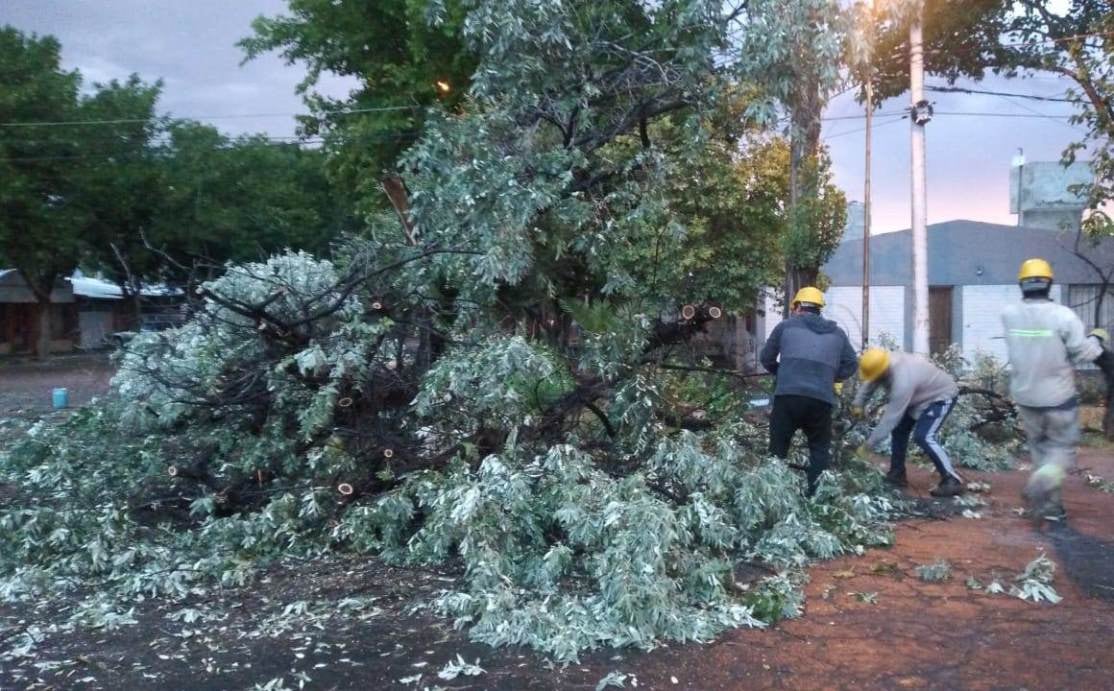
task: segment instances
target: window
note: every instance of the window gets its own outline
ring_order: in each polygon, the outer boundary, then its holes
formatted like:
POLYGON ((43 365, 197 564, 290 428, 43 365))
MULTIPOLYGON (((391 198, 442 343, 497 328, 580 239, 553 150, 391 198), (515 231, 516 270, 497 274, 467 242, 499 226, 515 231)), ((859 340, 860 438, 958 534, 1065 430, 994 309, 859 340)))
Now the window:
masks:
POLYGON ((1086 331, 1099 327, 1110 329, 1114 328, 1114 286, 1109 287, 1102 301, 1101 313, 1096 324, 1095 313, 1098 299, 1102 286, 1098 284, 1078 284, 1069 286, 1067 293, 1068 298, 1065 304, 1073 309, 1083 322, 1086 331))

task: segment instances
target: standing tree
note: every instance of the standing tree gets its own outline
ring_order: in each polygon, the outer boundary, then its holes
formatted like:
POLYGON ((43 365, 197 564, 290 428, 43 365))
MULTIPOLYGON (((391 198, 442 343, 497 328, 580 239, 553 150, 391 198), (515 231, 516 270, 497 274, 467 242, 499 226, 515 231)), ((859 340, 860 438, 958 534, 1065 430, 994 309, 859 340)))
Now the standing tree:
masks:
POLYGON ((183 285, 219 273, 225 263, 258 259, 287 248, 327 253, 332 242, 351 226, 350 202, 329 185, 325 175, 325 154, 320 150, 308 149, 294 143, 276 143, 263 136, 228 137, 213 127, 190 121, 178 121, 168 124, 165 137, 156 154, 160 189, 158 210, 145 238, 139 238, 160 279, 183 285))
POLYGON ((0 158, 0 257, 17 269, 36 299, 35 353, 40 359, 49 356, 51 337, 51 294, 59 280, 69 275, 79 263, 82 246, 82 225, 86 215, 77 202, 79 181, 76 173, 81 153, 80 133, 56 123, 73 119, 78 110, 79 74, 61 69, 59 43, 51 37, 28 36, 7 25, 0 30, 0 158))
POLYGON ((144 84, 136 74, 125 81, 94 85, 94 92, 83 99, 79 107, 80 120, 102 122, 81 132, 83 157, 78 166, 81 181, 76 202, 81 208, 85 222, 83 233, 87 249, 84 259, 120 286, 125 297, 131 301, 137 329, 140 317, 142 283, 159 275, 158 257, 148 252, 144 245, 144 236, 150 234, 160 212, 164 187, 157 140, 165 125, 155 114, 162 83, 144 84))
POLYGON ((790 146, 789 178, 790 182, 789 213, 790 225, 785 244, 786 271, 784 293, 786 311, 794 293, 802 286, 817 283, 820 267, 838 245, 845 219, 844 199, 828 183, 827 164, 820 142, 822 112, 839 84, 845 17, 838 2, 831 0, 763 0, 745 4, 746 28, 740 48, 742 63, 749 79, 762 85, 769 97, 787 111, 790 146))
POLYGON ((299 87, 313 114, 302 119, 302 133, 326 138, 333 180, 368 208, 383 207, 385 198, 364 186, 369 174, 377 180, 419 136, 426 117, 426 108, 438 105, 457 110, 466 98, 477 59, 475 51, 465 46, 461 31, 468 2, 461 0, 288 0, 289 15, 259 18, 253 23, 254 35, 241 41, 248 59, 275 49, 289 62, 304 61, 310 66, 308 76, 299 87), (322 72, 356 78, 360 83, 347 100, 333 100, 312 91, 322 72))

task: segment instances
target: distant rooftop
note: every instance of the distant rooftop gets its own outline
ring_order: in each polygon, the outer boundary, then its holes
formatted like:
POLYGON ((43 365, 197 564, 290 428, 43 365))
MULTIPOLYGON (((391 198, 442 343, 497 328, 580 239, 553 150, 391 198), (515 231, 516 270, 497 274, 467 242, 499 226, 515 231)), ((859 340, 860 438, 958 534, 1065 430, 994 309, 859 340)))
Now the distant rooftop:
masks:
MULTIPOLYGON (((74 296, 92 299, 111 300, 118 300, 123 299, 123 292, 118 284, 95 277, 85 277, 78 269, 71 278, 64 279, 71 284, 74 296)), ((141 287, 141 295, 145 297, 165 297, 183 295, 183 290, 160 284, 151 284, 141 287)), ((17 269, 0 269, 0 282, 5 279, 16 280, 17 269)))
MULTIPOLYGON (((1052 262, 1058 283, 1098 283, 1097 275, 1086 263, 1071 253, 1076 234, 1048 230, 967 220, 953 220, 928 226, 928 261, 929 283, 933 285, 997 285, 1015 283, 1019 264, 1030 257, 1040 257, 1052 262)), ((899 231, 871 236, 871 284, 876 285, 911 285, 911 230, 899 231)), ((862 239, 843 241, 823 270, 834 286, 857 286, 862 284, 862 239)), ((1085 248, 1087 256, 1103 266, 1114 267, 1114 241, 1104 241, 1097 246, 1085 248)))

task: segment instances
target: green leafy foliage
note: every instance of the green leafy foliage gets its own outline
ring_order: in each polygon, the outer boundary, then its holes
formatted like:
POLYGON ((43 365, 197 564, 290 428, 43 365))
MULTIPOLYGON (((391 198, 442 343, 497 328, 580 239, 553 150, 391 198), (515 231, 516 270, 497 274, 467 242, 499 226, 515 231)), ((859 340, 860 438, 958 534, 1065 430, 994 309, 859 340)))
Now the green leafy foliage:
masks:
MULTIPOLYGON (((714 317, 709 301, 741 305, 769 275, 770 222, 782 221, 780 181, 767 157, 785 156, 783 144, 745 137, 725 114, 739 105, 735 65, 721 60, 730 39, 723 6, 709 0, 583 3, 514 0, 464 4, 459 36, 478 61, 466 107, 429 113, 419 140, 400 158, 396 215, 369 214, 367 235, 341 244, 330 262, 296 251, 227 266, 223 275, 198 285, 190 321, 174 331, 139 336, 122 352, 112 395, 95 414, 34 437, 0 460, 24 495, 0 514, 11 526, 0 562, 3 592, 30 597, 96 582, 104 596, 171 595, 247 583, 262 564, 342 550, 409 564, 459 563, 464 577, 430 603, 487 644, 527 644, 563 661, 595 647, 709 639, 728 627, 755 626, 800 612, 799 571, 808 562, 890 543, 890 503, 873 468, 846 462, 807 499, 795 470, 765 457, 759 429, 706 396, 737 397, 739 390, 710 383, 688 345, 714 317), (709 279, 688 283, 687 273, 726 260, 700 250, 700 241, 737 257, 739 285, 722 290, 709 279), (735 583, 741 561, 780 573, 748 590, 735 583), (653 268, 645 251, 657 237, 670 237, 653 268), (685 181, 706 161, 710 179, 695 188, 685 181), (751 204, 762 206, 735 225, 730 216, 751 204), (68 530, 52 542, 38 521, 68 530), (755 185, 744 194, 730 189, 739 179, 755 185), (80 514, 68 497, 91 497, 80 514), (739 155, 732 146, 742 140, 757 148, 739 155), (707 155, 705 143, 717 136, 722 146, 707 155)), ((299 7, 345 16, 358 4, 298 3, 299 7)), ((212 133, 185 125, 180 136, 204 139, 212 133)))
POLYGON ((227 137, 214 128, 196 123, 172 121, 156 113, 163 84, 145 82, 137 75, 83 88, 81 74, 61 69, 61 45, 52 37, 27 36, 12 27, 0 28, 0 50, 7 87, 0 96, 0 151, 0 172, 7 183, 0 190, 0 266, 17 268, 40 303, 45 303, 54 285, 80 267, 100 272, 136 297, 144 282, 163 281, 182 284, 212 276, 226 260, 246 261, 291 247, 324 253, 350 224, 347 199, 326 184, 323 151, 305 149, 295 143, 277 145, 264 136, 227 137))
POLYGON ((391 169, 403 152, 418 139, 427 117, 426 108, 440 106, 455 111, 463 106, 477 61, 478 53, 466 46, 461 32, 469 3, 456 0, 290 0, 286 14, 255 19, 252 36, 240 41, 248 59, 276 50, 286 61, 306 63, 310 70, 300 87, 313 114, 301 120, 304 134, 323 137, 332 155, 329 162, 333 182, 358 199, 366 210, 382 206, 386 200, 365 179, 391 169), (347 100, 330 99, 312 90, 323 73, 357 78, 358 84, 347 100))
POLYGON ((915 573, 922 581, 929 582, 939 582, 949 580, 952 575, 952 568, 950 563, 945 560, 941 559, 929 564, 920 565, 915 568, 915 573))

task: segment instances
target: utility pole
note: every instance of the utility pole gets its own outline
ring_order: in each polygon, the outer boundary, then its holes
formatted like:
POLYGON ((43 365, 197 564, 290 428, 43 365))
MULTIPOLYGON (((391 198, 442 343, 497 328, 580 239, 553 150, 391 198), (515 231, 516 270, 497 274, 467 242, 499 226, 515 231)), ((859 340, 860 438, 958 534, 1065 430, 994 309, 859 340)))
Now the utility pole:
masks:
POLYGON ((1019 147, 1018 152, 1013 161, 1014 165, 1018 170, 1017 199, 1017 226, 1021 228, 1023 217, 1022 202, 1023 176, 1025 160, 1023 149, 1019 147))
POLYGON ((923 0, 917 0, 910 26, 911 126, 911 140, 912 188, 911 192, 913 305, 913 353, 929 355, 929 304, 927 266, 927 213, 926 190, 925 127, 932 115, 931 107, 924 98, 923 25, 923 0))
POLYGON ((873 0, 868 0, 867 7, 869 8, 867 33, 868 47, 868 59, 865 89, 866 97, 864 199, 863 210, 864 217, 862 302, 861 311, 862 318, 861 339, 861 347, 865 352, 869 342, 869 322, 870 312, 869 303, 871 279, 870 274, 871 191, 872 148, 873 96, 873 55, 874 29, 873 0))
POLYGON ((873 90, 870 76, 866 85, 866 96, 867 100, 866 113, 865 150, 864 201, 863 209, 864 217, 863 257, 862 314, 862 347, 864 351, 868 346, 869 340, 869 303, 871 278, 870 273, 870 240, 871 218, 871 180, 872 150, 873 90))

